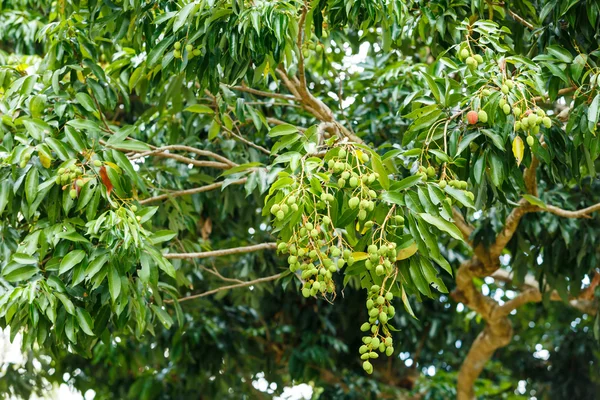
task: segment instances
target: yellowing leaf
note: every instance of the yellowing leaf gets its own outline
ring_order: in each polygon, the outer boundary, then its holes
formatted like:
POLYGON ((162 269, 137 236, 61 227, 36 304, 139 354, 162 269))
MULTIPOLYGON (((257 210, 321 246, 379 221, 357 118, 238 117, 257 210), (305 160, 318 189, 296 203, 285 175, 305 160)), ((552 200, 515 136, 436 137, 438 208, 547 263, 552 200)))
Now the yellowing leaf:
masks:
POLYGON ((51 165, 52 159, 50 155, 45 151, 41 149, 38 149, 38 156, 43 167, 45 168, 49 168, 51 165))
POLYGON ((87 83, 86 82, 84 77, 81 71, 76 71, 76 74, 79 81, 83 84, 87 83))
POLYGON ((522 139, 520 136, 516 136, 512 144, 512 150, 518 165, 522 162, 524 154, 524 144, 522 139))
POLYGON ((418 249, 417 244, 413 242, 413 244, 406 248, 405 248, 398 250, 396 258, 398 260, 402 260, 406 259, 410 257, 416 253, 418 249))
POLYGON ((121 168, 117 165, 114 163, 107 161, 103 162, 110 167, 115 170, 119 173, 121 173, 121 168))
POLYGON ((359 261, 367 259, 370 256, 365 252, 353 252, 352 255, 355 261, 359 261))
POLYGON ((360 149, 356 149, 355 151, 359 162, 362 164, 363 163, 362 158, 363 153, 360 149))

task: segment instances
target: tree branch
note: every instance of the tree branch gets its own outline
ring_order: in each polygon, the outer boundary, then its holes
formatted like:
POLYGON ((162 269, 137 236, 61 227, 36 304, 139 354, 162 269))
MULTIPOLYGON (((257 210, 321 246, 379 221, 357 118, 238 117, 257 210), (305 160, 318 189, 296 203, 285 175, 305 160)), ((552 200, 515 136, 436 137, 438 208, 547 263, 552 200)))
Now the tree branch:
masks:
MULTIPOLYGON (((236 133, 229 129, 223 124, 219 122, 221 128, 231 135, 247 145, 256 149, 268 155, 271 155, 271 151, 245 138, 240 134, 236 134, 236 133)), ((237 125, 236 128, 237 130, 237 125)))
POLYGON ((301 16, 298 25, 298 30, 297 45, 299 54, 298 57, 299 60, 298 65, 298 70, 299 82, 302 87, 306 89, 306 82, 304 64, 304 60, 302 48, 303 37, 304 27, 304 22, 308 11, 308 7, 305 1, 304 3, 301 16))
MULTIPOLYGON (((561 96, 575 91, 579 88, 572 86, 574 87, 569 87, 561 89, 558 90, 557 95, 557 96, 561 96)), ((534 102, 544 101, 549 97, 547 96, 537 96, 530 99, 534 102)))
POLYGON ((228 164, 215 161, 209 161, 197 160, 176 154, 160 152, 153 155, 160 158, 166 158, 173 159, 180 162, 187 164, 191 164, 198 167, 204 167, 220 169, 230 169, 232 166, 228 164))
POLYGON ((254 245, 225 249, 204 252, 194 253, 172 253, 164 254, 164 257, 168 259, 200 259, 204 258, 226 256, 226 255, 246 253, 256 251, 270 249, 268 250, 276 249, 278 243, 272 242, 271 242, 254 245))
POLYGON ((589 214, 600 210, 600 203, 593 205, 583 209, 572 211, 562 209, 551 205, 547 205, 545 209, 541 209, 541 207, 539 211, 547 211, 551 213, 562 217, 569 218, 590 218, 589 214))
MULTIPOLYGON (((529 212, 536 211, 537 207, 532 205, 526 199, 520 199, 519 206, 512 210, 506 220, 502 231, 498 234, 494 244, 489 249, 491 259, 497 259, 510 240, 513 236, 519 224, 522 217, 529 212)), ((524 172, 524 179, 526 187, 529 193, 535 196, 537 193, 536 172, 539 165, 539 160, 534 156, 529 166, 524 172)))
POLYGON ((523 18, 511 10, 507 8, 507 10, 510 15, 518 22, 530 29, 533 30, 534 28, 534 26, 523 18))
MULTIPOLYGON (((221 287, 205 292, 189 296, 183 297, 178 299, 178 302, 181 302, 195 299, 215 294, 222 291, 244 287, 250 286, 261 283, 275 280, 281 277, 283 273, 279 273, 271 276, 260 278, 254 280, 236 284, 221 287)), ((165 300, 164 303, 172 303, 172 300, 165 300)))
POLYGON ((474 229, 471 225, 467 223, 461 212, 455 207, 452 209, 453 215, 454 223, 461 232, 465 241, 471 245, 471 241, 469 240, 470 236, 474 229))
POLYGON ((295 97, 283 94, 278 93, 274 93, 262 91, 251 88, 244 85, 239 86, 228 86, 228 88, 235 90, 249 93, 260 96, 281 99, 285 100, 294 101, 297 99, 295 97))
POLYGON ((234 167, 238 165, 232 161, 220 155, 210 151, 198 149, 190 146, 180 145, 171 145, 153 149, 155 150, 144 152, 140 152, 128 158, 131 160, 149 156, 168 151, 185 151, 199 155, 211 158, 234 167))
MULTIPOLYGON (((138 201, 141 205, 157 201, 166 200, 164 199, 179 197, 213 190, 219 188, 223 186, 224 182, 219 182, 208 185, 191 189, 176 191, 161 195, 145 199, 138 201)), ((243 178, 229 183, 231 185, 238 185, 246 183, 247 178, 243 178)))

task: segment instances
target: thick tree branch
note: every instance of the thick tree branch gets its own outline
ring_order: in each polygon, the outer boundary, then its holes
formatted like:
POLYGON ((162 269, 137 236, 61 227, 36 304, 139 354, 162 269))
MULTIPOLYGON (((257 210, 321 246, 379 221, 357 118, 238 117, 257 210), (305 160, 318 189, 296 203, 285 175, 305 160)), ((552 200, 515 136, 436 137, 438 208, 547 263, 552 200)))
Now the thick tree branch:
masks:
MULTIPOLYGON (((489 248, 490 258, 497 259, 501 253, 513 236, 519 224, 522 217, 529 212, 536 211, 537 207, 532 205, 526 199, 520 199, 519 206, 512 210, 505 222, 502 231, 498 234, 494 244, 489 248)), ((536 196, 537 194, 536 172, 539 165, 539 160, 534 156, 529 166, 524 173, 524 179, 526 187, 529 193, 536 196)))
POLYGON ((452 208, 454 223, 461 232, 465 241, 471 244, 471 242, 469 239, 472 232, 474 228, 468 224, 462 214, 457 208, 452 208))
MULTIPOLYGON (((176 301, 180 302, 187 301, 203 297, 212 295, 222 291, 244 287, 250 286, 258 284, 275 280, 281 277, 283 273, 279 273, 274 275, 236 284, 221 287, 205 292, 201 293, 180 298, 176 301)), ((165 303, 171 303, 173 302, 165 299, 165 303)))
POLYGON ((226 256, 226 255, 237 254, 252 252, 261 250, 274 249, 278 246, 275 242, 268 242, 255 245, 225 249, 204 252, 192 253, 172 253, 164 254, 164 257, 168 259, 200 259, 204 258, 226 256))
MULTIPOLYGON (((140 204, 146 204, 171 198, 179 197, 213 190, 219 188, 223 186, 224 182, 218 182, 212 184, 200 187, 185 190, 175 191, 165 194, 145 199, 139 201, 140 204)), ((248 178, 244 178, 228 183, 231 185, 236 185, 245 184, 248 178)))
POLYGON ((298 55, 298 72, 300 85, 306 89, 306 82, 304 64, 304 58, 302 49, 304 26, 305 19, 308 11, 308 7, 305 1, 304 3, 301 16, 298 25, 298 35, 297 39, 298 55))

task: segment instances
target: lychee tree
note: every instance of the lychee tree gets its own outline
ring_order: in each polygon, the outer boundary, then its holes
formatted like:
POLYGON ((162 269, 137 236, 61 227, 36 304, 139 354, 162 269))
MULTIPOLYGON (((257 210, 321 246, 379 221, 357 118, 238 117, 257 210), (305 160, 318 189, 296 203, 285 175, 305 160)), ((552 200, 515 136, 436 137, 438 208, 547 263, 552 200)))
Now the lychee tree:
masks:
MULTIPOLYGON (((23 335, 23 348, 103 358, 116 338, 127 337, 138 343, 174 330, 179 341, 199 319, 210 325, 210 318, 196 315, 190 305, 200 300, 216 308, 228 301, 262 310, 259 297, 266 290, 285 291, 277 304, 314 302, 320 310, 336 307, 342 297, 353 297, 353 328, 360 337, 350 360, 374 379, 384 380, 386 363, 397 362, 408 330, 404 318, 424 319, 423 299, 451 298, 470 309, 484 325, 458 369, 454 390, 458 399, 474 399, 476 382, 495 351, 508 345, 514 333, 509 316, 529 303, 561 301, 590 320, 596 313, 598 217, 600 206, 596 167, 600 149, 597 131, 600 109, 598 4, 565 1, 519 2, 435 2, 371 0, 217 1, 32 2, 12 0, 0 12, 0 142, 0 325, 23 335), (483 295, 482 283, 501 289, 518 288, 505 297, 483 295)), ((153 396, 152 386, 140 381, 127 396, 153 396)))

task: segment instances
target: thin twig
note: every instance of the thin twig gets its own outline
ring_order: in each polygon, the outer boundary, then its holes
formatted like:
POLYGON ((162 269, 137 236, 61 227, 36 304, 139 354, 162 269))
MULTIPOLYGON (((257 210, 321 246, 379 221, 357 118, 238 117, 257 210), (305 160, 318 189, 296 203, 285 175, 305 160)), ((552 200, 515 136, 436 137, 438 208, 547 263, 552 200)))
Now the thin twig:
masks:
POLYGON ((509 9, 507 9, 509 14, 518 22, 532 30, 534 29, 534 26, 523 18, 511 10, 509 9))
POLYGON ((226 256, 226 255, 246 253, 256 251, 270 249, 275 249, 277 246, 277 244, 273 242, 268 242, 255 245, 246 246, 233 248, 202 252, 190 253, 174 253, 164 254, 164 257, 168 259, 200 259, 204 258, 226 256))
POLYGON ((240 86, 229 86, 229 88, 234 90, 241 91, 261 96, 266 97, 275 98, 292 101, 297 100, 292 96, 286 95, 278 93, 274 93, 262 91, 250 88, 244 85, 240 86))
MULTIPOLYGON (((141 205, 157 201, 166 200, 164 199, 179 197, 213 190, 219 188, 223 186, 224 182, 218 182, 212 184, 200 187, 185 190, 175 191, 165 194, 145 199, 138 201, 141 205)), ((246 183, 247 178, 241 178, 241 179, 228 183, 231 185, 238 185, 246 183)))
MULTIPOLYGON (((180 298, 176 301, 181 302, 191 300, 215 294, 222 291, 244 287, 255 285, 261 283, 275 280, 281 277, 282 273, 271 276, 260 278, 254 280, 236 284, 221 287, 205 292, 201 293, 180 298)), ((165 300, 164 303, 172 303, 172 300, 165 300)))
POLYGON ((128 158, 131 160, 149 156, 160 153, 173 150, 174 151, 185 151, 199 155, 211 158, 234 167, 238 165, 234 162, 220 155, 210 151, 196 148, 190 146, 182 145, 168 145, 155 149, 151 151, 144 152, 140 152, 128 158))

